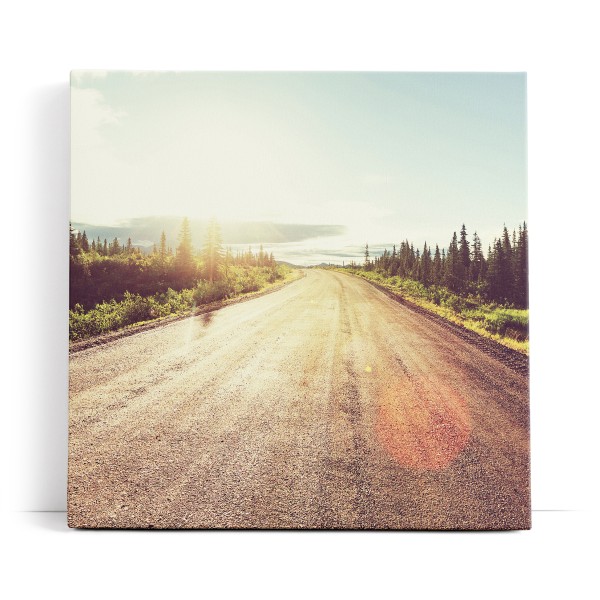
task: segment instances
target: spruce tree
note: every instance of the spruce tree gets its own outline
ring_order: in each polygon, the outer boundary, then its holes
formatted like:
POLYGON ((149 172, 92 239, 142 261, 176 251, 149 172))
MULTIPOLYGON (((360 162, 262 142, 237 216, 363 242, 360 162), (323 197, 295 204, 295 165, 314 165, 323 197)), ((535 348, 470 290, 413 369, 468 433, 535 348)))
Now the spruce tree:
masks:
POLYGON ((502 252, 502 247, 498 240, 494 239, 493 245, 489 245, 488 249, 486 281, 486 294, 489 300, 500 302, 500 297, 499 268, 499 256, 502 252))
POLYGON ((503 291, 501 295, 504 299, 505 302, 514 302, 514 296, 515 288, 513 249, 510 242, 510 237, 506 226, 504 226, 502 238, 501 276, 503 291))
POLYGON ((176 252, 174 267, 175 272, 179 285, 184 286, 191 285, 195 275, 195 265, 193 257, 193 251, 190 227, 188 218, 186 217, 183 219, 178 239, 179 243, 176 252))
POLYGON ((409 259, 409 255, 410 249, 407 240, 401 242, 400 247, 398 258, 398 269, 397 274, 401 277, 408 277, 409 259))
POLYGON ((208 226, 204 243, 201 255, 203 260, 205 274, 211 283, 219 278, 219 267, 223 259, 223 252, 220 228, 215 219, 211 219, 208 226))
POLYGON ((81 249, 79 244, 77 240, 77 237, 74 230, 69 222, 69 248, 70 256, 75 257, 80 253, 81 249))
POLYGON ((223 271, 225 279, 228 279, 229 267, 232 263, 233 265, 233 255, 230 247, 227 247, 225 253, 223 261, 223 271))
POLYGON ((394 276, 397 275, 398 269, 398 256, 396 248, 396 246, 394 243, 392 254, 390 260, 390 264, 389 269, 388 271, 390 276, 394 276))
POLYGON ((379 270, 383 273, 388 274, 389 263, 390 259, 390 255, 387 249, 384 249, 383 255, 382 255, 380 260, 379 261, 379 270))
POLYGON ((526 222, 519 226, 519 233, 515 255, 515 303, 525 309, 528 305, 528 235, 526 222))
POLYGON ((459 278, 461 282, 461 288, 465 291, 469 279, 469 275, 471 258, 470 253, 470 245, 468 239, 465 225, 463 224, 461 229, 460 236, 459 251, 460 259, 459 278))
POLYGON ((429 286, 432 282, 432 262, 430 249, 427 246, 425 241, 423 252, 421 256, 420 276, 420 280, 425 286, 429 286))
POLYGON ((446 260, 444 278, 444 284, 450 289, 455 292, 460 291, 462 284, 462 265, 460 258, 457 235, 455 231, 448 250, 446 260))
POLYGON ((119 243, 118 238, 115 237, 112 242, 110 246, 108 254, 112 256, 120 255, 121 251, 121 247, 119 243))
POLYGON ((421 281, 421 258, 419 249, 417 249, 415 253, 414 261, 413 266, 413 271, 412 276, 415 280, 420 281, 421 281))
POLYGON ((434 253, 432 272, 432 280, 435 285, 440 285, 442 278, 442 272, 443 272, 441 255, 440 252, 439 247, 436 243, 435 255, 434 253))
POLYGON ((472 255, 469 273, 470 273, 469 277, 470 281, 476 284, 480 283, 484 274, 484 258, 481 241, 476 231, 473 236, 472 255))
POLYGON ((167 254, 167 248, 166 235, 164 229, 161 234, 160 241, 160 257, 163 261, 166 258, 167 254))

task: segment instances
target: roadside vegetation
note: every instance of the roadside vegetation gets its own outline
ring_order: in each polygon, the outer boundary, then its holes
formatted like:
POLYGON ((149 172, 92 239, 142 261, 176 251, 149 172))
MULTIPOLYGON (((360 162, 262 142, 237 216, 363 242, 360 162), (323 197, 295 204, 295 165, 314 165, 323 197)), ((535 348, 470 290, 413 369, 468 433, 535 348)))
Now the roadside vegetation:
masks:
POLYGON ((436 246, 434 251, 425 244, 422 252, 407 241, 375 258, 370 257, 368 244, 365 248, 365 262, 361 265, 352 263, 341 270, 367 279, 410 301, 443 317, 525 354, 529 352, 528 269, 528 236, 527 227, 524 222, 511 236, 505 226, 501 235, 488 249, 487 256, 484 255, 478 235, 474 233, 472 245, 468 239, 464 224, 458 237, 455 232, 447 251, 436 246))
POLYGON ((233 255, 230 249, 223 249, 218 223, 210 222, 201 251, 196 254, 193 249, 188 220, 184 219, 175 253, 167 245, 164 233, 150 254, 144 254, 129 241, 122 246, 116 238, 111 242, 95 240, 90 243, 85 233, 70 231, 70 291, 69 336, 71 341, 77 341, 133 325, 167 317, 189 313, 195 308, 262 290, 290 276, 291 270, 288 266, 277 264, 272 254, 265 253, 261 245, 259 252, 248 251, 233 255))

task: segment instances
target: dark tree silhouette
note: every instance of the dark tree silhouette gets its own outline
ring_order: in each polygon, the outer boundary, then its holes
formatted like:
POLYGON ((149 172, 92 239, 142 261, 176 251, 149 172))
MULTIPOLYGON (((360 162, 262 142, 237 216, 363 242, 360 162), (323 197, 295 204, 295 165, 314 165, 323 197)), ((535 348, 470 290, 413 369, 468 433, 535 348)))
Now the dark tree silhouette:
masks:
MULTIPOLYGON (((365 270, 374 270, 388 277, 397 276, 418 281, 426 286, 444 286, 456 294, 467 296, 471 294, 487 300, 502 304, 526 308, 528 303, 528 237, 527 226, 524 222, 512 236, 512 240, 505 225, 500 237, 489 247, 487 258, 483 254, 481 239, 475 231, 472 244, 468 243, 466 225, 461 225, 460 238, 454 233, 447 250, 436 245, 433 257, 430 246, 425 243, 423 251, 415 250, 413 245, 406 240, 401 243, 398 250, 394 244, 391 254, 386 248, 379 257, 371 258, 367 243, 365 247, 365 262, 363 266, 365 270)), ((357 268, 353 260, 347 267, 357 268)))

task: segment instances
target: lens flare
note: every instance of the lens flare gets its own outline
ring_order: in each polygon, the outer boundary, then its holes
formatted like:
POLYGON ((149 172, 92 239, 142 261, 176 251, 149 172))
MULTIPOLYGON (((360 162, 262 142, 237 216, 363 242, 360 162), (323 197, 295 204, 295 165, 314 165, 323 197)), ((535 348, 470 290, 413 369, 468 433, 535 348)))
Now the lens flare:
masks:
POLYGON ((448 388, 428 394, 410 387, 389 389, 381 394, 377 413, 376 430, 379 441, 388 454, 392 457, 403 467, 424 470, 439 470, 447 467, 464 449, 469 439, 472 427, 469 411, 463 398, 448 388))

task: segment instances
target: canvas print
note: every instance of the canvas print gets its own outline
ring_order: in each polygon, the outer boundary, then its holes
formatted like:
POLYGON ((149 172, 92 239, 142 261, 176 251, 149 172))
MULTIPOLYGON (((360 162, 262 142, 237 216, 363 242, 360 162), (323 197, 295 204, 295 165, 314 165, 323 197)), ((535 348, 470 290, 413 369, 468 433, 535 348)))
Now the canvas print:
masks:
POLYGON ((530 528, 527 179, 526 174, 526 74, 520 73, 269 72, 168 72, 74 71, 71 75, 71 161, 68 524, 77 528, 193 529, 509 530, 530 528))

